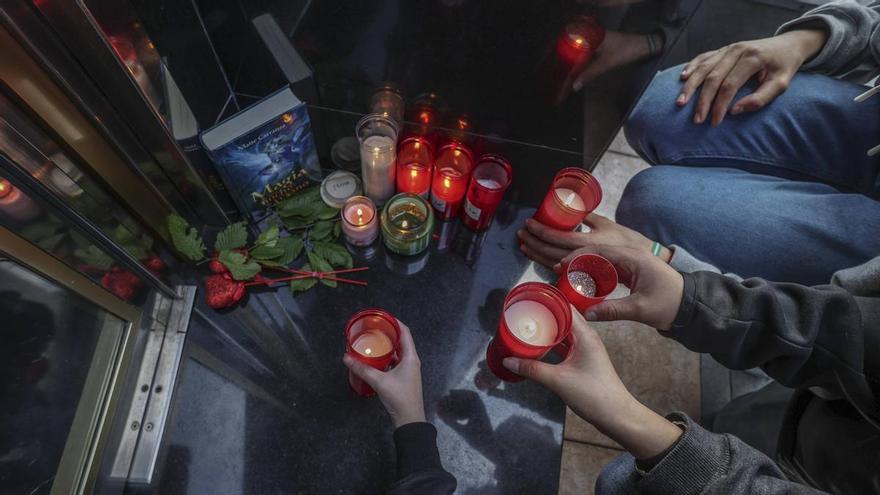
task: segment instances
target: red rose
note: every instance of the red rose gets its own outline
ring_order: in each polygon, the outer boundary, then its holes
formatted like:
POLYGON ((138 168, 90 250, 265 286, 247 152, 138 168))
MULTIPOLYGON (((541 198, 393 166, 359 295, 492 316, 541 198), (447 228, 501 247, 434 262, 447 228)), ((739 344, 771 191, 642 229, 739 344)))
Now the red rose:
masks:
POLYGON ((229 307, 237 303, 246 294, 246 287, 244 282, 234 280, 229 273, 211 275, 205 279, 206 295, 207 304, 214 309, 221 309, 229 307))
POLYGON ((131 301, 137 294, 139 290, 143 285, 141 279, 131 272, 114 266, 101 277, 101 285, 118 297, 126 301, 131 301))

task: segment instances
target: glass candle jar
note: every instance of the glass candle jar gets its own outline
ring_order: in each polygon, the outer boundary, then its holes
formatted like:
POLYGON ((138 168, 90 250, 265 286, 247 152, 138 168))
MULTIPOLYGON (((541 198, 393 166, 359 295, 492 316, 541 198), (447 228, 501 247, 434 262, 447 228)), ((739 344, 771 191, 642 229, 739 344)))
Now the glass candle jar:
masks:
POLYGON ((434 215, 430 205, 422 197, 409 193, 400 193, 395 196, 387 203, 382 211, 380 222, 385 245, 392 252, 403 255, 412 255, 419 254, 427 248, 430 240, 434 225, 434 215))
POLYGON ((433 166, 433 158, 432 147, 426 138, 419 136, 411 136, 401 141, 398 147, 397 168, 397 192, 409 192, 427 198, 430 190, 433 166))
POLYGON ((378 205, 382 205, 395 193, 396 159, 396 143, 398 132, 397 124, 391 119, 380 114, 370 114, 363 117, 356 126, 356 135, 360 144, 360 154, 363 182, 365 194, 378 205))
MULTIPOLYGON (((347 323, 345 331, 347 353, 353 358, 381 371, 385 371, 395 363, 399 349, 400 328, 397 319, 389 313, 380 309, 369 308, 359 312, 352 316, 347 323)), ((360 378, 349 371, 349 382, 352 388, 358 395, 365 396, 375 395, 375 391, 360 378)))
POLYGON ((536 282, 527 282, 517 286, 508 293, 503 306, 503 313, 495 336, 487 348, 487 363, 490 370, 502 380, 510 382, 522 381, 522 377, 504 368, 502 363, 504 358, 513 357, 528 359, 541 359, 552 349, 558 346, 568 339, 571 331, 572 317, 569 303, 558 289, 548 284, 536 282))
POLYGON ((399 125, 403 122, 405 104, 403 96, 397 88, 390 84, 386 84, 373 93, 370 102, 370 113, 379 114, 389 118, 399 125))
POLYGON ((0 212, 15 220, 22 222, 26 222, 34 219, 40 214, 41 210, 39 206, 28 196, 6 179, 0 178, 0 212))
POLYGON ((614 266, 608 259, 596 254, 584 254, 576 257, 564 268, 556 286, 574 307, 582 313, 590 307, 603 301, 610 293, 614 291, 618 283, 618 275, 614 266))
POLYGON ((562 169, 555 177, 551 187, 534 217, 536 221, 555 229, 571 231, 581 223, 587 215, 591 212, 600 204, 602 197, 602 190, 597 180, 588 171, 575 167, 562 169))
POLYGON ((364 196, 354 196, 345 201, 340 213, 342 225, 341 229, 346 241, 350 244, 356 246, 367 246, 373 243, 377 237, 379 232, 377 209, 374 203, 368 198, 364 196))
POLYGON ((459 215, 467 187, 473 164, 472 154, 468 148, 459 143, 454 142, 445 145, 438 150, 434 165, 434 171, 431 192, 431 201, 439 219, 444 220, 455 218, 459 215))
POLYGON ((512 169, 508 161, 499 155, 488 154, 482 156, 474 170, 467 193, 463 209, 464 215, 462 220, 465 226, 474 231, 480 231, 488 228, 503 197, 512 180, 512 169))

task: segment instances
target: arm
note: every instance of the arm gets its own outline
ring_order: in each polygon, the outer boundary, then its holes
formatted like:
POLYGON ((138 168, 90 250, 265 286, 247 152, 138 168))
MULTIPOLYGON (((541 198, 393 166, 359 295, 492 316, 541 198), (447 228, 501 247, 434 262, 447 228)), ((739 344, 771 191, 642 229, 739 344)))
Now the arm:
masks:
POLYGON ((394 438, 397 454, 397 479, 389 489, 389 493, 397 495, 420 494, 429 495, 452 494, 456 487, 456 479, 443 469, 436 443, 436 429, 425 419, 420 363, 410 329, 400 321, 400 363, 389 371, 380 371, 352 358, 347 353, 343 358, 344 365, 374 389, 388 412, 395 427, 394 438))
POLYGON ((806 29, 819 29, 828 33, 828 37, 821 50, 800 68, 803 70, 812 70, 831 75, 842 76, 853 76, 861 82, 865 82, 875 75, 880 66, 880 2, 872 2, 866 6, 851 0, 836 2, 816 8, 780 27, 777 34, 806 29))

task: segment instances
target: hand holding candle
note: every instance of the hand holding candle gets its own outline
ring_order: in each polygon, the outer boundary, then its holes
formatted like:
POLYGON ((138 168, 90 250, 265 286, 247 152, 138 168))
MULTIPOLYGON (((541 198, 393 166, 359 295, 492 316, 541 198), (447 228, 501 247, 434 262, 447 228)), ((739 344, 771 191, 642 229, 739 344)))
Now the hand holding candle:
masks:
POLYGON ((573 306, 582 313, 591 307, 602 302, 616 288, 618 281, 618 275, 612 263, 600 255, 589 253, 585 253, 575 257, 565 265, 560 276, 557 286, 573 306))
POLYGON ((535 215, 534 219, 543 224, 556 229, 570 231, 574 229, 583 221, 587 214, 591 213, 600 203, 602 198, 602 190, 597 180, 586 170, 572 167, 564 169, 557 173, 550 188, 541 205, 535 215))
POLYGON ((350 352, 344 356, 343 362, 356 377, 364 382, 376 392, 391 417, 393 423, 396 428, 408 423, 425 421, 420 366, 420 362, 410 330, 404 323, 397 321, 399 328, 399 363, 392 369, 388 371, 380 371, 360 361, 350 352))

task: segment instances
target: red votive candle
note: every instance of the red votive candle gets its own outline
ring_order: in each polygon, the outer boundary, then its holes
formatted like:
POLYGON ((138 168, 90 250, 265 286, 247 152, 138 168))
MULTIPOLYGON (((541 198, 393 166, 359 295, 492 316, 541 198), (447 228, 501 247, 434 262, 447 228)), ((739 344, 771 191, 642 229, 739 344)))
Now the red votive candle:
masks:
POLYGON ((501 201, 505 192, 512 180, 512 168, 508 161, 499 155, 489 154, 481 156, 474 170, 467 193, 463 209, 464 215, 462 220, 465 226, 474 231, 479 231, 488 228, 501 201))
POLYGON ((550 189, 534 217, 536 221, 555 229, 571 231, 583 221, 587 214, 593 211, 600 204, 602 197, 602 190, 597 180, 588 172, 580 168, 570 167, 557 172, 550 189))
POLYGON ((432 146, 426 138, 418 136, 412 136, 402 140, 398 147, 397 170, 397 192, 407 192, 427 198, 430 191, 433 159, 432 146))
POLYGON ((582 313, 588 308, 603 301, 610 293, 614 291, 618 283, 618 274, 612 263, 602 256, 595 254, 584 254, 574 258, 564 269, 556 285, 572 305, 582 313))
POLYGON ((588 63, 604 40, 606 31, 594 16, 580 15, 567 23, 557 43, 557 51, 561 58, 573 66, 584 65, 588 63))
POLYGON ((459 143, 454 142, 445 145, 439 149, 434 165, 434 171, 431 192, 431 202, 437 214, 438 220, 446 220, 455 218, 459 215, 467 187, 473 164, 473 160, 470 150, 459 143))
POLYGON ((522 381, 522 377, 504 368, 503 359, 509 357, 516 357, 528 359, 541 359, 552 349, 565 341, 571 332, 572 316, 569 304, 565 297, 557 288, 545 283, 527 282, 516 287, 509 292, 504 303, 502 316, 496 335, 487 347, 487 363, 490 370, 502 380, 510 382, 522 381))
MULTIPOLYGON (((386 371, 395 361, 399 347, 399 339, 400 329, 396 318, 387 312, 379 309, 370 308, 359 312, 350 318, 346 326, 345 333, 347 345, 347 353, 353 358, 381 371, 386 371)), ((352 388, 358 395, 365 396, 375 395, 375 391, 360 378, 349 371, 349 382, 352 388)))

